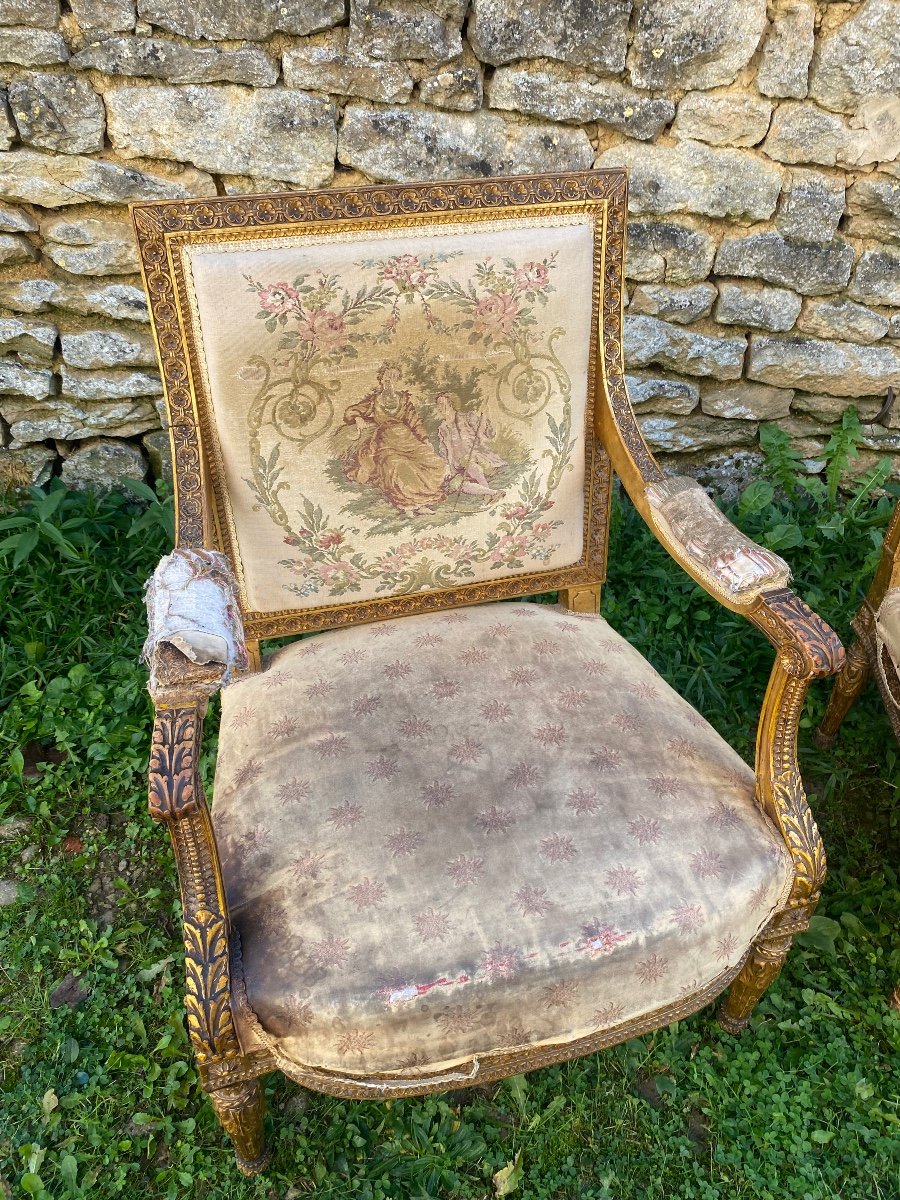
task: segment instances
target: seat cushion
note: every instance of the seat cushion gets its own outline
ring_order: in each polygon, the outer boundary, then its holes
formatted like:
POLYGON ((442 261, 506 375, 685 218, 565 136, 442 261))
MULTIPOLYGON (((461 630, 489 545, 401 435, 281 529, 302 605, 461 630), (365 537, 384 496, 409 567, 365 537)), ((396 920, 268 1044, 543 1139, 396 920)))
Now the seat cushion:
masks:
MULTIPOLYGON (((225 688, 213 815, 233 922, 241 934, 246 996, 267 1041, 284 1060, 353 1077, 386 1072, 407 1078, 455 1067, 497 1050, 569 1041, 666 1007, 731 972, 788 891, 793 869, 783 841, 754 802, 754 772, 604 619, 519 601, 400 619, 317 635, 279 651, 264 670, 225 688)), ((245 1013, 242 1037, 253 1036, 245 1013)))

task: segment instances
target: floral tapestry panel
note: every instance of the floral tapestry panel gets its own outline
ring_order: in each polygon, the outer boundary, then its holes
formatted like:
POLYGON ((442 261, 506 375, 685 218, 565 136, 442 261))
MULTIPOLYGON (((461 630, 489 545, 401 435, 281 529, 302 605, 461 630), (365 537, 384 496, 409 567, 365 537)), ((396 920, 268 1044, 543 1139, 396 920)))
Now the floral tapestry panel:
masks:
MULTIPOLYGON (((794 873, 784 841, 754 801, 754 772, 604 619, 540 604, 502 603, 392 620, 324 633, 279 650, 265 669, 224 689, 213 815, 232 920, 241 937, 247 998, 268 1041, 293 1064, 318 1066, 348 1076, 383 1070, 405 1077, 451 1068, 470 1072, 476 1058, 497 1050, 570 1041, 642 1017, 695 992, 738 965, 756 935, 785 900, 794 873)), ((242 1039, 256 1035, 237 1017, 242 1039)))
POLYGON ((594 262, 594 217, 578 215, 548 221, 523 218, 364 233, 298 235, 187 247, 183 256, 201 365, 216 427, 213 452, 226 484, 228 525, 246 609, 262 613, 367 600, 568 567, 585 560, 585 485, 593 447, 586 440, 594 262))

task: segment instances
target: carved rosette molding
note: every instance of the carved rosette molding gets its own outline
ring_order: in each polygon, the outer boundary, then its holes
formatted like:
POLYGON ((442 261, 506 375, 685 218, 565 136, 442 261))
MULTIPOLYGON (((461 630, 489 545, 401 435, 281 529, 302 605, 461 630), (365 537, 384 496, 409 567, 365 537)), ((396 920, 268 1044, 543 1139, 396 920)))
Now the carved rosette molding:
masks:
MULTIPOLYGON (((656 469, 630 413, 622 372, 621 331, 624 258, 626 177, 621 168, 596 171, 497 179, 451 181, 412 185, 373 186, 261 197, 218 197, 131 205, 142 271, 151 309, 169 415, 174 470, 178 545, 192 549, 213 544, 216 539, 210 490, 210 470, 203 456, 204 416, 196 401, 199 374, 191 360, 189 329, 180 288, 180 258, 173 248, 186 240, 294 225, 340 221, 360 230, 377 230, 386 218, 400 218, 413 224, 426 224, 433 218, 491 217, 502 209, 552 214, 556 208, 607 202, 607 230, 603 271, 595 283, 595 308, 603 304, 603 356, 611 364, 618 412, 644 450, 650 471, 656 469)), ((252 639, 304 632, 550 590, 594 584, 605 574, 610 478, 608 457, 598 448, 592 478, 585 487, 592 504, 584 563, 571 568, 450 589, 319 609, 285 610, 269 614, 243 614, 247 636, 252 639)), ((591 378, 597 377, 599 363, 590 364, 591 378)), ((229 528, 220 512, 218 528, 229 528)))

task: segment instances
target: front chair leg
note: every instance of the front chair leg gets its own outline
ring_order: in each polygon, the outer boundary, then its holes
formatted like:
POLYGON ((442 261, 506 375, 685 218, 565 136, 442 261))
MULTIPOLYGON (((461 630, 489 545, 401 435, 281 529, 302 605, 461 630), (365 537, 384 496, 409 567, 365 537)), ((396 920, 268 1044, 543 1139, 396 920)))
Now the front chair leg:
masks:
POLYGON ((738 1034, 747 1026, 751 1013, 766 990, 779 975, 792 943, 792 934, 771 929, 765 930, 758 936, 742 969, 733 982, 718 1014, 719 1025, 728 1033, 738 1034))
POLYGON ((272 1154, 265 1145, 264 1128, 264 1115, 265 1101, 262 1087, 258 1079, 235 1084, 227 1085, 211 1090, 209 1095, 218 1118, 234 1144, 238 1169, 244 1174, 250 1176, 260 1173, 268 1166, 272 1154))
POLYGON ((868 682, 871 670, 867 652, 861 641, 855 639, 849 647, 844 664, 836 677, 833 688, 825 714, 814 734, 814 740, 819 747, 827 750, 834 744, 839 729, 847 713, 868 682))

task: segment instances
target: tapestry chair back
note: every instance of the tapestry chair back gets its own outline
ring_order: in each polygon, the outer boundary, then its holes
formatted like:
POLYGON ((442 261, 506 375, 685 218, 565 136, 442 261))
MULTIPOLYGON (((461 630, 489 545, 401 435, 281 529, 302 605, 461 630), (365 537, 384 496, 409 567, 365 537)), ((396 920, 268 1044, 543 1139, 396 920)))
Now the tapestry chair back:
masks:
POLYGON ((220 545, 234 565, 247 635, 259 638, 545 590, 596 585, 604 577, 610 476, 608 459, 593 433, 604 371, 599 360, 604 313, 617 349, 620 322, 625 188, 624 173, 610 171, 521 179, 137 205, 133 211, 163 370, 174 459, 180 546, 220 545))

